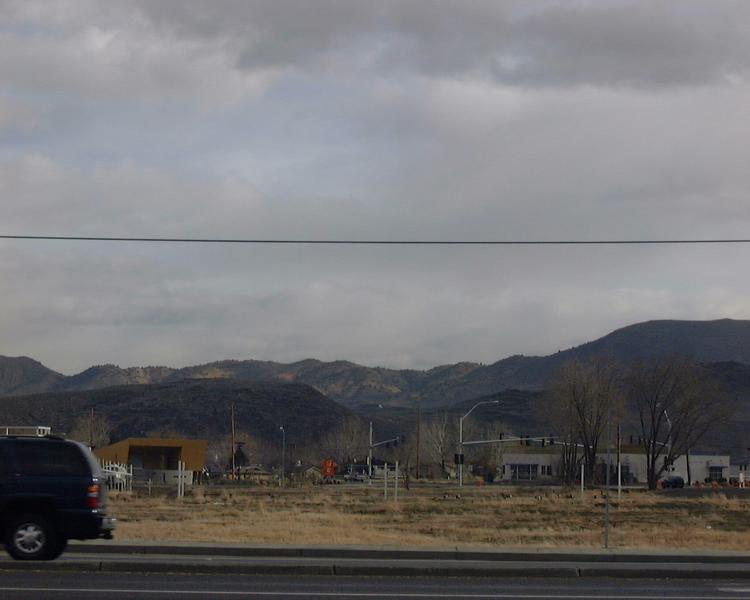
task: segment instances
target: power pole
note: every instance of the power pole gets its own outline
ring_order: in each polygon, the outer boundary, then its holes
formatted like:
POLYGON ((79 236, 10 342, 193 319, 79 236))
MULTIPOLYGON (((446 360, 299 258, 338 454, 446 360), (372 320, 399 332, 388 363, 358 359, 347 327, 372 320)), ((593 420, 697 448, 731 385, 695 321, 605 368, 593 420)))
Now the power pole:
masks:
MULTIPOLYGON (((417 410, 416 433, 416 479, 419 480, 421 468, 420 461, 421 435, 421 403, 417 400, 417 410)), ((407 477, 408 475, 408 468, 407 470, 407 477)))
POLYGON ((617 474, 618 496, 618 500, 622 499, 621 498, 622 488, 622 475, 621 452, 621 426, 618 420, 617 429, 617 474))
POLYGON ((94 409, 93 406, 90 410, 89 434, 89 448, 93 450, 94 444, 94 409))
POLYGON ((371 420, 369 423, 369 435, 368 458, 368 472, 369 484, 372 485, 373 457, 373 423, 371 420))
POLYGON ((286 435, 284 427, 280 426, 280 430, 282 434, 282 445, 281 466, 280 487, 283 487, 285 479, 285 463, 286 441, 286 435))
POLYGON ((235 405, 233 401, 231 404, 231 458, 232 477, 236 476, 236 467, 235 444, 235 405))
POLYGON ((610 518, 610 479, 611 457, 611 445, 612 441, 611 430, 611 402, 607 410, 607 443, 606 466, 605 485, 606 489, 605 496, 605 520, 604 543, 605 550, 609 548, 610 518))

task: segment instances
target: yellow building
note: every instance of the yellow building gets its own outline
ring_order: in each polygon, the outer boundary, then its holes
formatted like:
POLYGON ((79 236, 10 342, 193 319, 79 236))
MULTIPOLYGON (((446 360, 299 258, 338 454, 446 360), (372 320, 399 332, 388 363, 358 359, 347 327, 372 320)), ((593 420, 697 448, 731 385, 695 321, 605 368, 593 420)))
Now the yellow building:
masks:
POLYGON ((142 469, 164 471, 178 470, 178 461, 184 461, 186 471, 200 471, 205 468, 206 460, 207 440, 202 440, 167 438, 128 438, 111 445, 94 449, 94 453, 101 462, 111 462, 131 465, 136 469, 142 469))

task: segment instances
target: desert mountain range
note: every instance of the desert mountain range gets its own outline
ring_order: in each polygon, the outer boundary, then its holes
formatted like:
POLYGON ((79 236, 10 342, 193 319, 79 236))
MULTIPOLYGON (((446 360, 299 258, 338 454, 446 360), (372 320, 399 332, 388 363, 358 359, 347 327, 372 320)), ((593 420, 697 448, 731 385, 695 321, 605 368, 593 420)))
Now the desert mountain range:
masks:
POLYGON ((159 366, 121 368, 114 365, 97 365, 69 377, 59 373, 28 357, 0 357, 0 395, 13 396, 49 392, 81 391, 116 386, 168 383, 188 379, 229 379, 307 384, 343 406, 360 411, 379 404, 395 407, 413 407, 418 400, 426 409, 443 407, 508 389, 539 392, 552 374, 565 362, 597 356, 609 356, 625 365, 633 360, 676 354, 689 356, 702 363, 735 363, 750 365, 750 321, 724 319, 711 321, 656 320, 624 327, 594 341, 546 356, 511 356, 489 365, 467 362, 438 366, 424 371, 363 366, 345 360, 329 362, 309 359, 289 364, 256 360, 225 360, 201 365, 178 368, 159 366))

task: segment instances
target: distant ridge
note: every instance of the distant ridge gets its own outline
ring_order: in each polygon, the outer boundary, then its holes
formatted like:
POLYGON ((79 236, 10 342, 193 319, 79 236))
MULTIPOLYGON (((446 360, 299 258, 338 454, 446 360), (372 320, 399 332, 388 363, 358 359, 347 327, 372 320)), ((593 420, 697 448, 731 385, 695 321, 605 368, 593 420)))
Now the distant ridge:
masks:
POLYGON ((66 378, 65 376, 49 369, 37 361, 24 356, 18 357, 10 357, 0 356, 0 394, 5 395, 18 393, 23 394, 47 391, 62 385, 66 378))
POLYGON ((32 359, 0 357, 0 395, 18 395, 48 391, 69 391, 93 389, 115 385, 163 383, 189 379, 235 379, 260 381, 296 382, 309 385, 345 406, 359 408, 375 404, 410 407, 420 400, 424 408, 444 406, 509 389, 538 391, 559 367, 570 360, 602 356, 609 356, 622 363, 668 355, 684 355, 706 363, 735 363, 750 364, 750 320, 721 319, 708 321, 654 320, 623 327, 593 341, 544 357, 515 355, 486 366, 469 362, 440 366, 424 371, 391 369, 362 366, 345 360, 329 362, 309 359, 289 364, 255 360, 227 360, 177 369, 166 367, 145 367, 121 368, 114 365, 99 365, 68 377, 50 370, 32 359))
POLYGON ((257 440, 264 440, 277 447, 279 443, 279 426, 283 425, 291 442, 301 446, 315 442, 322 435, 339 425, 342 420, 355 414, 306 385, 225 380, 186 380, 161 384, 119 386, 85 391, 48 393, 3 398, 0 402, 4 418, 15 424, 43 424, 51 426, 56 433, 70 433, 77 419, 87 416, 92 407, 99 416, 105 417, 113 424, 112 438, 141 437, 160 432, 174 432, 183 435, 214 440, 223 438, 229 431, 230 404, 235 403, 237 430, 249 433, 257 440))

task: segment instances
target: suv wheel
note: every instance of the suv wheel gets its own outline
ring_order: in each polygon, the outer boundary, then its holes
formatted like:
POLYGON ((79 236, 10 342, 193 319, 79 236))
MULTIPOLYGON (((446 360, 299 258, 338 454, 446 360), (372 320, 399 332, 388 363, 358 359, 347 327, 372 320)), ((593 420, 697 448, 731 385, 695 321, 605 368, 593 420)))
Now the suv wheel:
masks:
POLYGON ((21 560, 47 560, 55 558, 60 555, 64 546, 56 532, 47 519, 40 515, 34 514, 22 514, 9 520, 5 538, 5 548, 14 559, 21 560))

